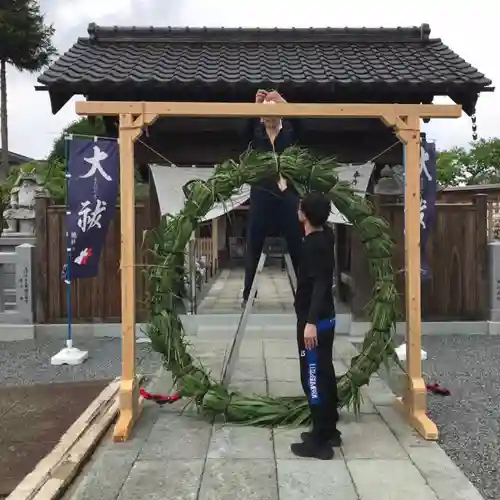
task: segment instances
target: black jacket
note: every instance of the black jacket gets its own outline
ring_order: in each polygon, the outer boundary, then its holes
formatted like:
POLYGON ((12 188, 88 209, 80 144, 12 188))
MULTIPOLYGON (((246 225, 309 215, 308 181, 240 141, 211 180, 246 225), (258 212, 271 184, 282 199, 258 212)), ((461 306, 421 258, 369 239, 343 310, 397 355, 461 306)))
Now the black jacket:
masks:
MULTIPOLYGON (((282 194, 277 185, 278 179, 278 175, 274 173, 267 178, 263 179, 251 187, 250 200, 251 204, 258 203, 261 201, 268 200, 270 196, 276 199, 276 195, 281 196, 282 194)), ((277 154, 279 163, 279 155, 285 150, 295 143, 298 132, 298 122, 289 120, 282 120, 282 128, 275 140, 274 146, 274 150, 277 154)), ((253 119, 249 124, 249 130, 252 148, 256 151, 261 152, 272 152, 273 148, 262 122, 258 119, 253 119)))
POLYGON ((300 322, 306 322, 312 324, 317 324, 319 320, 335 317, 335 309, 332 289, 333 285, 334 264, 335 256, 333 231, 328 226, 322 231, 314 232, 304 237, 302 245, 300 262, 298 267, 297 286, 294 305, 297 316, 300 322))

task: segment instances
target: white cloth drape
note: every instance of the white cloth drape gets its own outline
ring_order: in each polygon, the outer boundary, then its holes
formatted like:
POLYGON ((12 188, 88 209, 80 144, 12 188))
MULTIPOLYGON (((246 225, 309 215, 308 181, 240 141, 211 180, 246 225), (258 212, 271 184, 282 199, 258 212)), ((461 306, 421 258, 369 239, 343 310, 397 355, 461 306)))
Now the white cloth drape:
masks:
MULTIPOLYGON (((188 182, 195 179, 207 180, 212 174, 215 168, 195 167, 175 167, 156 165, 150 166, 157 192, 161 215, 169 214, 175 215, 184 207, 185 199, 182 188, 188 182)), ((367 163, 363 165, 343 165, 338 168, 339 179, 351 183, 356 182, 355 187, 363 196, 366 191, 373 168, 373 163, 367 163)), ((250 187, 245 185, 229 200, 224 204, 218 203, 213 206, 203 219, 205 221, 215 219, 231 211, 248 200, 250 195, 250 187)), ((336 207, 332 205, 332 212, 329 219, 330 223, 349 224, 336 207)))

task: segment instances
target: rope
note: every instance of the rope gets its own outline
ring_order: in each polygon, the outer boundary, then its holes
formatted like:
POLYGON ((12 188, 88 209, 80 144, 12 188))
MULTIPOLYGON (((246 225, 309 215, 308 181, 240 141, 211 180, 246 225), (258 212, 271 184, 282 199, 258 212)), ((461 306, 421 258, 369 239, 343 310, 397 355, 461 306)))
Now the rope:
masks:
POLYGON ((229 394, 229 397, 226 404, 224 409, 223 412, 224 417, 227 419, 228 415, 228 410, 231 404, 233 396, 235 393, 233 392, 229 394))
POLYGON ((176 167, 176 166, 172 161, 167 158, 150 146, 144 142, 140 139, 137 139, 137 141, 154 153, 159 157, 168 163, 169 163, 171 167, 176 167))
MULTIPOLYGON (((147 144, 139 138, 137 142, 141 144, 157 155, 160 158, 170 164, 171 167, 177 167, 174 163, 163 155, 147 144)), ((112 137, 99 136, 87 134, 67 134, 67 136, 71 136, 87 138, 107 140, 113 140, 118 141, 118 138, 112 137)))
POLYGON ((140 394, 144 399, 153 401, 157 404, 161 406, 167 404, 171 404, 181 399, 181 396, 179 392, 176 392, 169 395, 154 393, 150 393, 146 391, 142 388, 140 388, 140 394))
MULTIPOLYGON (((145 147, 158 156, 162 160, 167 162, 170 166, 176 168, 176 165, 169 159, 151 146, 147 144, 139 138, 136 141, 145 147)), ((387 152, 391 150, 399 144, 402 143, 397 139, 393 144, 387 147, 379 153, 364 162, 365 163, 372 163, 387 152)), ((66 134, 72 136, 88 138, 108 140, 114 140, 118 141, 118 138, 99 136, 87 134, 66 134)), ((278 172, 279 170, 279 164, 278 166, 278 172)))
POLYGON ((439 383, 435 382, 437 383, 426 384, 426 390, 435 394, 436 394, 444 396, 448 396, 452 393, 450 393, 449 389, 442 387, 439 383))
POLYGON ((401 143, 401 141, 397 140, 390 146, 386 148, 382 151, 370 159, 365 162, 365 163, 369 163, 373 162, 380 157, 401 143))

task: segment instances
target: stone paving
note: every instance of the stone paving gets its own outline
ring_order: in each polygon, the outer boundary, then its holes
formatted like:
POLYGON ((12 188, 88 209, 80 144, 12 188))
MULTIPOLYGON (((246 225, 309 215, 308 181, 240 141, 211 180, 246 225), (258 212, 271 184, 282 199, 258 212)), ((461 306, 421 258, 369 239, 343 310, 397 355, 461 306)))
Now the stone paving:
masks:
MULTIPOLYGON (((241 312, 242 295, 244 279, 244 271, 241 267, 231 269, 223 269, 218 277, 202 300, 198 307, 198 313, 203 314, 207 313, 212 314, 237 313, 241 312)), ((252 313, 274 313, 293 312, 293 297, 289 282, 285 271, 277 265, 266 267, 260 275, 258 296, 254 304, 252 313)))
MULTIPOLYGON (((290 444, 296 440, 301 429, 264 429, 209 422, 188 409, 181 415, 182 401, 173 406, 161 408, 147 403, 130 441, 115 445, 107 440, 100 445, 91 463, 67 497, 77 500, 133 500, 137 499, 200 500, 322 500, 328 498, 346 500, 482 500, 481 496, 437 443, 423 441, 410 428, 393 408, 394 395, 380 378, 375 376, 369 386, 363 389, 362 413, 359 420, 346 411, 342 411, 340 427, 345 444, 332 461, 319 461, 295 458, 289 451, 290 444)), ((239 362, 233 378, 233 386, 248 392, 269 393, 273 395, 300 395, 296 348, 288 333, 274 328, 248 332, 241 349, 239 362)), ((228 348, 228 336, 214 330, 200 331, 192 338, 193 348, 201 361, 216 374, 220 372, 224 355, 228 348)), ((351 356, 358 352, 347 338, 337 338, 335 348, 334 361, 338 373, 345 371, 351 356)), ((169 374, 162 371, 151 389, 155 391, 168 392, 171 386, 169 374)))

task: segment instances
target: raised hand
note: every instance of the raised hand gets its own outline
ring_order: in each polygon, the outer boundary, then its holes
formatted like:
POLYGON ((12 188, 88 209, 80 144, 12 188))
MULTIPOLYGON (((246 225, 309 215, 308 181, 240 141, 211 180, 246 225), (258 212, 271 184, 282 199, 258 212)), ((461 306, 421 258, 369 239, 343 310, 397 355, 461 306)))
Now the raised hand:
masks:
POLYGON ((266 97, 265 97, 267 101, 272 101, 278 103, 286 103, 286 100, 282 97, 280 93, 275 90, 272 91, 267 93, 266 92, 266 97))
POLYGON ((288 186, 287 181, 280 173, 278 181, 278 186, 281 192, 284 192, 287 188, 288 186))
POLYGON ((255 98, 255 102, 258 103, 263 103, 266 98, 266 97, 268 94, 269 93, 265 90, 259 89, 256 94, 255 98))

